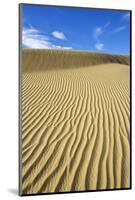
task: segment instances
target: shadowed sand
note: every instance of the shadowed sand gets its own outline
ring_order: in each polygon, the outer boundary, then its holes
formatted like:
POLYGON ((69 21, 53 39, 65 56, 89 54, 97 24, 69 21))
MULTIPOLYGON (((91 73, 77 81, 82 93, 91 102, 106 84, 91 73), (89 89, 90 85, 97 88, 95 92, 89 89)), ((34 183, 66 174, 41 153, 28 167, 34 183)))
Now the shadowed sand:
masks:
POLYGON ((130 188, 130 84, 130 73, 129 60, 128 56, 121 56, 108 54, 100 54, 85 52, 46 50, 24 50, 22 63, 22 158, 22 194, 72 191, 104 189, 130 188), (83 58, 86 57, 87 62, 83 58))

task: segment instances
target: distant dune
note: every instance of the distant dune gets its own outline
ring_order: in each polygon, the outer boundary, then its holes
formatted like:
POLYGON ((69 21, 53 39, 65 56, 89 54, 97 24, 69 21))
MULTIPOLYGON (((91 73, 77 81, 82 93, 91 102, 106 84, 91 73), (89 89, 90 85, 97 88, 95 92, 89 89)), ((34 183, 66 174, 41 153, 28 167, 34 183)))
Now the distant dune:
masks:
POLYGON ((22 68, 24 72, 26 71, 30 72, 34 70, 35 71, 39 71, 54 69, 76 68, 83 67, 91 66, 99 64, 112 63, 116 63, 128 65, 130 64, 130 60, 128 55, 116 55, 104 53, 100 53, 84 51, 59 50, 37 49, 23 49, 22 54, 22 68))
POLYGON ((121 55, 99 54, 88 52, 63 51, 57 50, 33 50, 23 50, 22 63, 22 151, 22 194, 74 191, 104 189, 130 188, 130 79, 129 57, 121 55))

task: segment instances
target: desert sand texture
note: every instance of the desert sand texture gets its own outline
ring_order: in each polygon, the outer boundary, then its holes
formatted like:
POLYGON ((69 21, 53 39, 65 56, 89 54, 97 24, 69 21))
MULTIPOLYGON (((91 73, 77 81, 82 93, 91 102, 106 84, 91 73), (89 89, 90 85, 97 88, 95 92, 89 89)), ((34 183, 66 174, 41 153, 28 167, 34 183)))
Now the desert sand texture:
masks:
POLYGON ((96 190, 126 188, 130 188, 130 64, 128 56, 120 55, 103 54, 92 52, 70 51, 60 50, 44 50, 24 49, 22 52, 22 75, 21 94, 22 102, 21 101, 22 112, 22 194, 45 193, 96 190))

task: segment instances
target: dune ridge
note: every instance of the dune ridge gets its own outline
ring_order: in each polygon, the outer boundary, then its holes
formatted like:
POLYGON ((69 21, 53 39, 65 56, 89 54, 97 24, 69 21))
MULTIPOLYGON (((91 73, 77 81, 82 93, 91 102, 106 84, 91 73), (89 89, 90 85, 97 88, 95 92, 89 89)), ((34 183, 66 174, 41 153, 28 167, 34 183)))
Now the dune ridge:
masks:
POLYGON ((25 72, 37 71, 41 71, 55 69, 77 68, 83 67, 87 67, 99 64, 110 63, 116 63, 129 65, 130 63, 130 59, 128 55, 119 55, 103 53, 99 53, 87 51, 60 50, 46 49, 23 49, 22 52, 22 70, 25 72))
MULTIPOLYGON (((56 71, 50 64, 51 70, 41 70, 45 65, 39 51, 35 59, 30 56, 26 63, 31 67, 27 70, 24 66, 25 72, 22 73, 22 194, 59 192, 104 189, 130 188, 130 84, 129 65, 114 63, 109 63, 92 66, 93 65, 80 67, 76 66, 70 69, 64 67, 56 71), (40 61, 35 63, 36 59, 40 61)), ((50 61, 55 54, 50 55, 46 61, 48 66, 50 61)))

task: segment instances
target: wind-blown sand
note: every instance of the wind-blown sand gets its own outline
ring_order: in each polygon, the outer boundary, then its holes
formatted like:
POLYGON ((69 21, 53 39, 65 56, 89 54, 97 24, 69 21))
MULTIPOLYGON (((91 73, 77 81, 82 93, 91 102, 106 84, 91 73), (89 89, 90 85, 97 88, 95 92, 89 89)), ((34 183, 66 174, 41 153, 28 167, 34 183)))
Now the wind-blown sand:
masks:
POLYGON ((22 163, 22 194, 45 193, 88 190, 126 188, 130 188, 130 79, 130 73, 129 58, 125 56, 116 56, 108 54, 85 53, 68 51, 34 50, 23 50, 22 69, 22 163), (72 59, 68 58, 70 54, 74 55, 72 59), (84 65, 85 60, 82 56, 87 57, 87 61, 84 65), (75 56, 80 60, 75 63, 75 56), (101 59, 101 65, 96 57, 101 59), (90 59, 92 54, 93 60, 90 59), (57 53, 59 56, 55 56, 57 53))

